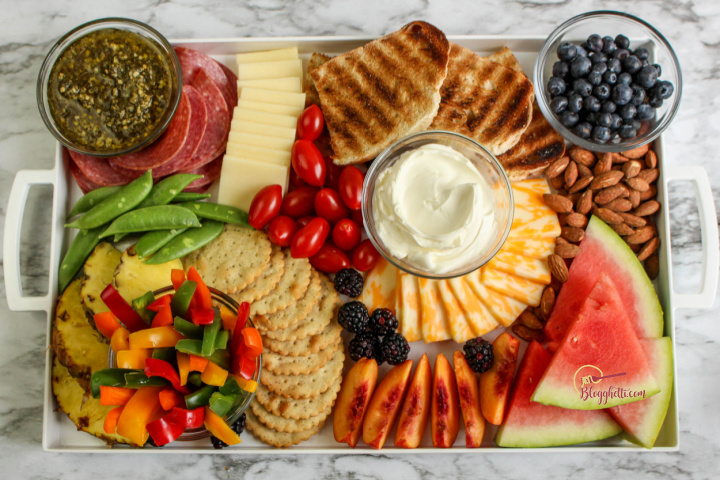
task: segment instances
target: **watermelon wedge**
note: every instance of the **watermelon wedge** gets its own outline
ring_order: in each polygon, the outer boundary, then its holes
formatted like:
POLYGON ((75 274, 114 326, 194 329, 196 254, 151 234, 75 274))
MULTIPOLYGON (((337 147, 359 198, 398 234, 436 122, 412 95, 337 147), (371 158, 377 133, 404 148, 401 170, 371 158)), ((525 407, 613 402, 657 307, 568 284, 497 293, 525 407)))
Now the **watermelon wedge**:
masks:
POLYGON ((638 338, 660 338, 663 334, 663 312, 652 284, 635 255, 621 238, 599 218, 594 216, 590 219, 584 238, 580 244, 581 252, 573 261, 569 270, 568 280, 561 288, 552 313, 545 327, 544 331, 549 341, 549 349, 554 352, 602 272, 612 277, 619 291, 625 311, 638 338))
POLYGON ((610 277, 602 273, 568 331, 533 394, 532 400, 543 404, 581 410, 601 409, 643 400, 659 392, 660 388, 649 366, 642 348, 623 308, 623 304, 619 293, 610 277))
POLYGON ((536 403, 530 400, 534 390, 551 360, 551 356, 539 343, 532 341, 521 361, 505 420, 498 430, 494 441, 501 447, 546 447, 568 445, 589 442, 604 439, 620 433, 623 429, 603 410, 570 410, 536 403))
POLYGON ((629 440, 646 448, 652 448, 663 425, 670 401, 673 382, 673 364, 672 341, 668 336, 658 339, 650 339, 640 340, 641 345, 655 377, 660 384, 661 392, 647 399, 611 408, 607 410, 610 414, 623 428, 629 440))

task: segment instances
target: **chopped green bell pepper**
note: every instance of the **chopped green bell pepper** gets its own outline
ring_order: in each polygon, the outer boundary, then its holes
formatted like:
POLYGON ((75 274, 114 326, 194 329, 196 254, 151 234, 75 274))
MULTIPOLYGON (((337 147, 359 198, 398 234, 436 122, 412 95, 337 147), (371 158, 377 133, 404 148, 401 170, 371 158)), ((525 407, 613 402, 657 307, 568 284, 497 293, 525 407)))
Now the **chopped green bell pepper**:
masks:
POLYGON ((175 316, 185 317, 196 288, 197 287, 197 283, 193 281, 189 281, 185 280, 173 295, 171 302, 171 306, 174 317, 175 316))

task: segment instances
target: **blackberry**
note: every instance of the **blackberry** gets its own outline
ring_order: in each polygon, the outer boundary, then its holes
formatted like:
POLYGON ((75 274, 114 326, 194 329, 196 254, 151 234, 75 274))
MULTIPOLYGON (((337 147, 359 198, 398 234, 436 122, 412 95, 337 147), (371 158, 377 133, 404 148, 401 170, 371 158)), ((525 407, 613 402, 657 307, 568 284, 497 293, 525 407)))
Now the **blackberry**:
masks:
POLYGON ((485 340, 481 337, 477 337, 466 342, 463 347, 465 357, 469 364, 469 365, 474 372, 481 373, 488 371, 492 366, 494 362, 493 349, 492 344, 485 340))
POLYGON ((378 308, 373 311, 371 316, 369 325, 370 329, 380 335, 384 335, 392 333, 399 327, 399 323, 395 315, 391 310, 384 308, 378 308))
POLYGON ((392 333, 385 336, 381 345, 381 351, 383 359, 391 365, 397 365, 407 360, 410 349, 409 343, 407 341, 400 333, 392 333))
MULTIPOLYGON (((242 434, 245 428, 246 422, 246 415, 244 412, 237 421, 232 425, 231 424, 231 429, 238 435, 242 434)), ((215 436, 213 434, 210 438, 214 449, 221 449, 229 446, 227 444, 215 436)))
POLYGON ((360 333, 366 330, 370 319, 367 307, 362 302, 356 301, 351 301, 340 307, 337 316, 337 321, 343 328, 352 333, 360 333))
POLYGON ((221 449, 228 446, 227 444, 215 436, 213 434, 210 438, 212 445, 214 449, 221 449))
POLYGON ((147 442, 146 440, 146 444, 151 446, 155 448, 161 448, 165 446, 163 445, 159 446, 157 445, 152 437, 153 436, 149 436, 147 442))
POLYGON ((350 341, 348 349, 352 360, 357 361, 363 358, 375 359, 379 365, 383 362, 380 348, 381 344, 379 336, 374 332, 363 332, 355 335, 355 337, 350 341))
POLYGON ((336 275, 334 281, 334 285, 337 292, 353 298, 358 297, 362 292, 364 284, 362 275, 356 269, 341 269, 336 275))

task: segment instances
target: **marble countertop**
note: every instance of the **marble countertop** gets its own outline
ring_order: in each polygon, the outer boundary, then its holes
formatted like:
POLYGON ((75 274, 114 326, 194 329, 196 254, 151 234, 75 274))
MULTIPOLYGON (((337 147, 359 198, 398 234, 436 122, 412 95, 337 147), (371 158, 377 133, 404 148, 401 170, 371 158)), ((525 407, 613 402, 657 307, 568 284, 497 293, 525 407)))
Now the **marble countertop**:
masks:
MULTIPOLYGON (((682 63, 685 86, 680 111, 665 136, 667 165, 703 165, 710 176, 716 208, 720 207, 720 8, 716 0, 653 0, 592 2, 588 1, 526 0, 495 2, 488 0, 422 1, 418 0, 310 1, 143 1, 131 2, 75 0, 13 2, 0 0, 0 191, 0 229, 4 227, 10 187, 17 170, 53 168, 55 143, 38 116, 35 98, 35 80, 45 53, 62 34, 87 20, 108 16, 125 16, 147 22, 171 38, 195 38, 300 35, 381 35, 415 19, 427 20, 449 34, 548 34, 557 24, 573 15, 599 7, 630 12, 651 22, 669 39, 682 63)), ((239 456, 168 455, 156 454, 129 457, 122 455, 79 455, 42 452, 41 448, 46 317, 42 312, 10 312, 6 301, 4 279, 0 276, 0 368, 5 374, 0 386, 0 467, 3 478, 101 478, 132 474, 150 478, 273 478, 292 475, 293 480, 316 478, 400 478, 407 479, 458 478, 575 478, 694 479, 717 478, 720 474, 720 412, 716 404, 720 396, 720 346, 719 301, 709 310, 678 310, 675 314, 680 414, 680 451, 676 453, 530 453, 426 456, 353 455, 239 456)), ((702 258, 698 217, 691 189, 680 183, 671 188, 672 248, 675 282, 681 292, 691 292, 700 285, 699 272, 702 258)), ((47 287, 48 208, 52 200, 50 188, 38 188, 25 210, 23 252, 20 258, 26 293, 44 294, 47 287)))

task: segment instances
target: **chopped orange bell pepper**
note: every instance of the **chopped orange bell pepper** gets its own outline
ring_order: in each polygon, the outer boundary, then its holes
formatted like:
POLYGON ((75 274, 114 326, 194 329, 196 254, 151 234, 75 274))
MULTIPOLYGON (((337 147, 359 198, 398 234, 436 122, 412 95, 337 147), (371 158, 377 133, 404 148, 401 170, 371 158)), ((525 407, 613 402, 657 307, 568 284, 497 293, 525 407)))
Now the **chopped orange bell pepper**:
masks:
POLYGON ((115 434, 116 429, 117 425, 118 419, 124 407, 123 406, 119 406, 110 410, 106 416, 103 426, 105 433, 110 434, 115 434))
POLYGON ((223 386, 227 378, 229 372, 223 368, 213 362, 208 362, 200 377, 202 382, 208 385, 219 386, 223 386))
POLYGON ((186 385, 187 383, 188 376, 190 372, 190 361, 189 354, 177 351, 176 354, 178 369, 180 380, 180 385, 186 385))
POLYGON ((257 382, 253 380, 248 380, 239 375, 235 374, 231 374, 238 384, 240 388, 250 393, 256 392, 258 386, 257 382))
POLYGON ((193 354, 189 354, 190 366, 190 371, 196 371, 202 373, 206 368, 209 362, 208 358, 204 358, 193 354))
POLYGON ((185 272, 181 269, 171 269, 171 281, 176 291, 177 291, 182 284, 185 280, 185 272))
POLYGON ((181 334, 176 331, 172 326, 165 326, 161 327, 149 328, 135 332, 129 335, 129 349, 153 348, 174 347, 178 341, 184 338, 181 334))
POLYGON ((112 349, 116 354, 122 350, 126 350, 130 348, 129 341, 129 337, 130 333, 127 329, 123 327, 118 327, 114 332, 110 340, 110 345, 112 349))
POLYGON ((232 332, 237 322, 237 315, 232 312, 226 307, 221 305, 220 308, 220 313, 223 325, 223 329, 232 332))
POLYGON ((105 311, 107 312, 96 313, 93 317, 97 330, 104 336, 109 339, 117 328, 122 327, 119 321, 111 311, 105 311))
POLYGON ((159 399, 162 409, 168 411, 174 407, 182 404, 185 398, 172 388, 166 388, 161 390, 159 394, 159 399))
POLYGON ((104 386, 100 386, 100 404, 106 406, 125 406, 137 390, 122 387, 104 386))
POLYGON ((196 303, 196 306, 200 308, 211 309, 212 307, 212 298, 210 290, 204 282, 194 266, 191 266, 187 273, 187 279, 191 281, 195 281, 197 284, 193 297, 196 303))
POLYGON ((151 349, 128 349, 117 352, 116 358, 117 358, 117 368, 138 369, 144 369, 145 365, 145 360, 153 355, 151 349))
POLYGON ((253 359, 260 355, 263 351, 262 339, 257 329, 250 327, 246 327, 241 330, 244 346, 246 347, 243 351, 243 355, 251 359, 253 359))
POLYGON ((137 390, 135 394, 125 406, 119 417, 116 430, 117 434, 122 436, 128 439, 136 445, 141 446, 147 441, 149 434, 146 429, 146 425, 160 416, 164 414, 159 399, 159 393, 163 387, 143 387, 137 390))
POLYGON ((167 305, 157 312, 152 321, 151 328, 170 326, 174 324, 174 319, 170 305, 167 305))
POLYGON ((204 422, 205 428, 209 431, 216 437, 228 445, 235 445, 240 443, 241 441, 240 437, 229 427, 225 421, 208 407, 206 405, 205 410, 205 418, 204 422))

